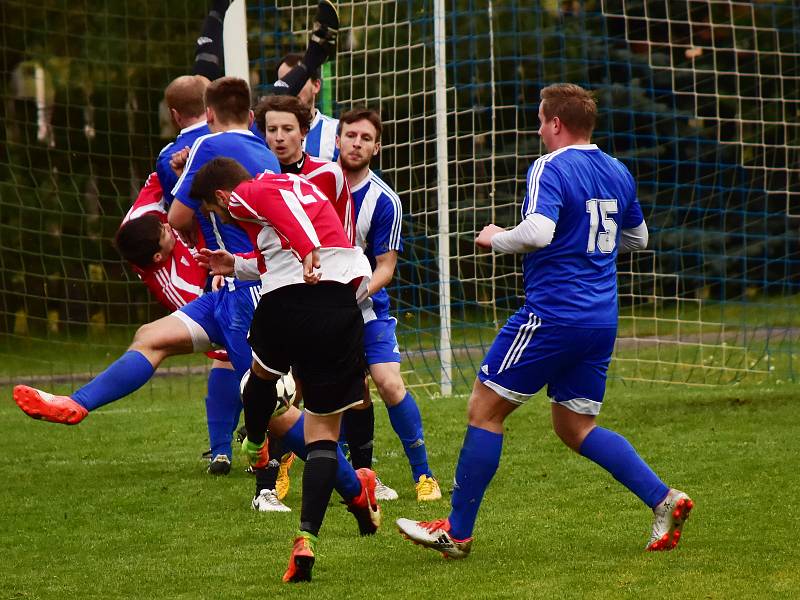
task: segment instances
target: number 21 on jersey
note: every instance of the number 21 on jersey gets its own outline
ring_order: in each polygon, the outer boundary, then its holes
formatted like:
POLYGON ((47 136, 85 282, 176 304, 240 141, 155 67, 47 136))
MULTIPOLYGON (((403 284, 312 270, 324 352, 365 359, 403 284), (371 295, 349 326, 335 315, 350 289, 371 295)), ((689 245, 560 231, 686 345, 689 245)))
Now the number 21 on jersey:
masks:
POLYGON ((617 199, 591 199, 586 201, 586 212, 589 213, 589 231, 587 247, 587 253, 593 253, 597 250, 605 254, 612 253, 616 246, 617 223, 609 216, 618 213, 618 203, 617 199), (598 231, 601 223, 604 231, 598 231))

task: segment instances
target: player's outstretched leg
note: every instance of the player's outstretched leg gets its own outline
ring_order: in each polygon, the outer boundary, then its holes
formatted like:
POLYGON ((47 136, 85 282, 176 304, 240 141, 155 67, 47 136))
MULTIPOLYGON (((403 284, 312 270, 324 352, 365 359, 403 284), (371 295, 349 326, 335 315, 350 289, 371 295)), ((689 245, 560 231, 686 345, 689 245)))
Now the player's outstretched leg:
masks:
POLYGON ((595 415, 577 413, 554 401, 551 410, 555 432, 567 446, 602 467, 654 511, 654 522, 652 535, 646 549, 661 550, 674 548, 679 540, 683 523, 691 510, 693 503, 685 494, 672 490, 676 495, 672 498, 670 489, 651 469, 626 438, 616 432, 595 425, 595 415))
POLYGON ((64 424, 77 424, 85 418, 89 412, 128 395, 143 386, 151 377, 162 360, 171 355, 193 353, 191 335, 181 320, 171 315, 140 327, 135 336, 129 350, 91 381, 74 393, 71 397, 57 396, 23 385, 15 386, 13 394, 16 403, 24 412, 33 418, 64 424))
POLYGON ((476 379, 469 403, 469 423, 457 464, 449 518, 432 521, 415 521, 407 519, 397 519, 397 526, 402 534, 415 543, 435 550, 450 558, 465 558, 470 552, 474 526, 483 497, 499 465, 502 448, 504 419, 518 406, 503 399, 480 381, 476 379))
POLYGON ((335 55, 339 23, 338 13, 333 3, 327 0, 319 2, 306 51, 301 62, 296 65, 280 80, 275 83, 274 93, 284 93, 296 96, 303 87, 311 74, 315 72, 320 66, 335 55))
POLYGON ((201 33, 197 40, 197 45, 192 73, 194 75, 201 75, 212 81, 224 76, 224 63, 223 34, 225 14, 232 0, 213 0, 212 7, 203 23, 201 33))

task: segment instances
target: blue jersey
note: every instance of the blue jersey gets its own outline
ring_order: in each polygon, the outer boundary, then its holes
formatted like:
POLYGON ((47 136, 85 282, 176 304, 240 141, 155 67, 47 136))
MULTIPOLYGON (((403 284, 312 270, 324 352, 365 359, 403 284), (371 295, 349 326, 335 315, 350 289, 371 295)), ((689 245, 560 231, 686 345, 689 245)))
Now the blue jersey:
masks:
POLYGON ((161 187, 163 191, 163 195, 167 208, 171 205, 174 197, 172 191, 179 178, 171 168, 169 163, 173 153, 181 150, 186 147, 191 148, 196 139, 210 133, 207 122, 204 120, 181 130, 175 141, 168 144, 161 150, 157 159, 156 166, 156 171, 161 187))
POLYGON ((338 159, 339 151, 335 143, 339 120, 327 116, 318 111, 311 123, 309 131, 303 142, 303 149, 310 155, 328 161, 334 162, 338 159))
MULTIPOLYGON (((356 245, 362 247, 374 272, 376 265, 376 257, 391 251, 402 252, 403 246, 401 233, 402 223, 402 208, 400 200, 396 193, 373 172, 369 171, 368 177, 351 189, 356 213, 356 245)), ((371 306, 362 307, 366 322, 376 318, 389 318, 389 296, 384 288, 371 296, 371 306)))
POLYGON ((223 224, 212 214, 210 219, 205 217, 200 210, 201 202, 189 197, 194 176, 204 164, 217 157, 229 157, 239 161, 251 175, 255 176, 265 171, 280 173, 280 166, 275 156, 266 146, 263 140, 247 130, 234 130, 209 134, 198 138, 192 146, 183 173, 172 190, 175 199, 193 209, 200 225, 206 247, 213 250, 221 248, 233 253, 249 252, 254 249, 247 233, 235 223, 223 224))
POLYGON ((616 261, 617 249, 622 229, 634 228, 643 222, 643 215, 637 199, 633 177, 622 163, 598 149, 595 144, 569 146, 543 156, 532 164, 527 174, 527 192, 522 208, 522 218, 536 213, 551 219, 556 225, 552 242, 546 248, 524 255, 523 266, 526 304, 543 322, 586 327, 616 327, 618 315, 616 261))

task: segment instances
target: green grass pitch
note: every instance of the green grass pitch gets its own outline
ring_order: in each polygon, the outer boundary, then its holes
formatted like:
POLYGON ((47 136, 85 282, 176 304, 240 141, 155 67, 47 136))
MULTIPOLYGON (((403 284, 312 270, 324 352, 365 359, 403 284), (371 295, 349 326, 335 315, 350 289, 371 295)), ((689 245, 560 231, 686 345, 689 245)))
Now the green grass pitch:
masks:
POLYGON ((268 598, 277 593, 290 598, 796 598, 800 587, 798 481, 800 386, 766 384, 706 390, 612 383, 599 423, 624 433, 667 483, 688 491, 697 504, 676 552, 655 554, 643 552, 651 523, 650 512, 605 472, 563 447, 550 430, 547 401, 541 395, 510 418, 500 470, 488 491, 478 521, 472 555, 465 561, 447 561, 402 539, 392 524, 398 516, 427 519, 446 516, 453 472, 465 425, 465 398, 421 400, 431 464, 443 484, 444 501, 417 506, 403 452, 392 432, 383 406, 377 405, 376 468, 385 482, 398 489, 402 499, 384 504, 384 525, 375 537, 359 538, 353 518, 333 500, 323 527, 312 584, 289 586, 280 582, 299 517, 301 464, 296 462, 288 501, 293 513, 257 515, 249 507, 253 483, 239 454, 229 478, 208 477, 199 456, 206 446, 202 378, 159 380, 132 397, 98 411, 76 428, 33 421, 17 410, 7 387, 0 390, 0 438, 3 450, 0 492, 0 598, 268 598))

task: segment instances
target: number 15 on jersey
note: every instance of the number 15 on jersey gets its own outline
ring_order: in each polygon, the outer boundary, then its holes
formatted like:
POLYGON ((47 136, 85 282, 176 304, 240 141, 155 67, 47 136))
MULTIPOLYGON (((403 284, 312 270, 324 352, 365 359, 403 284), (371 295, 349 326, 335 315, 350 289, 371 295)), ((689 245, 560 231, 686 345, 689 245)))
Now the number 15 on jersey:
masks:
POLYGON ((586 201, 586 211, 589 215, 589 230, 587 246, 587 253, 593 253, 597 250, 605 254, 611 253, 615 248, 618 225, 611 216, 618 213, 618 199, 591 199, 586 201), (604 231, 598 231, 601 223, 604 231))

